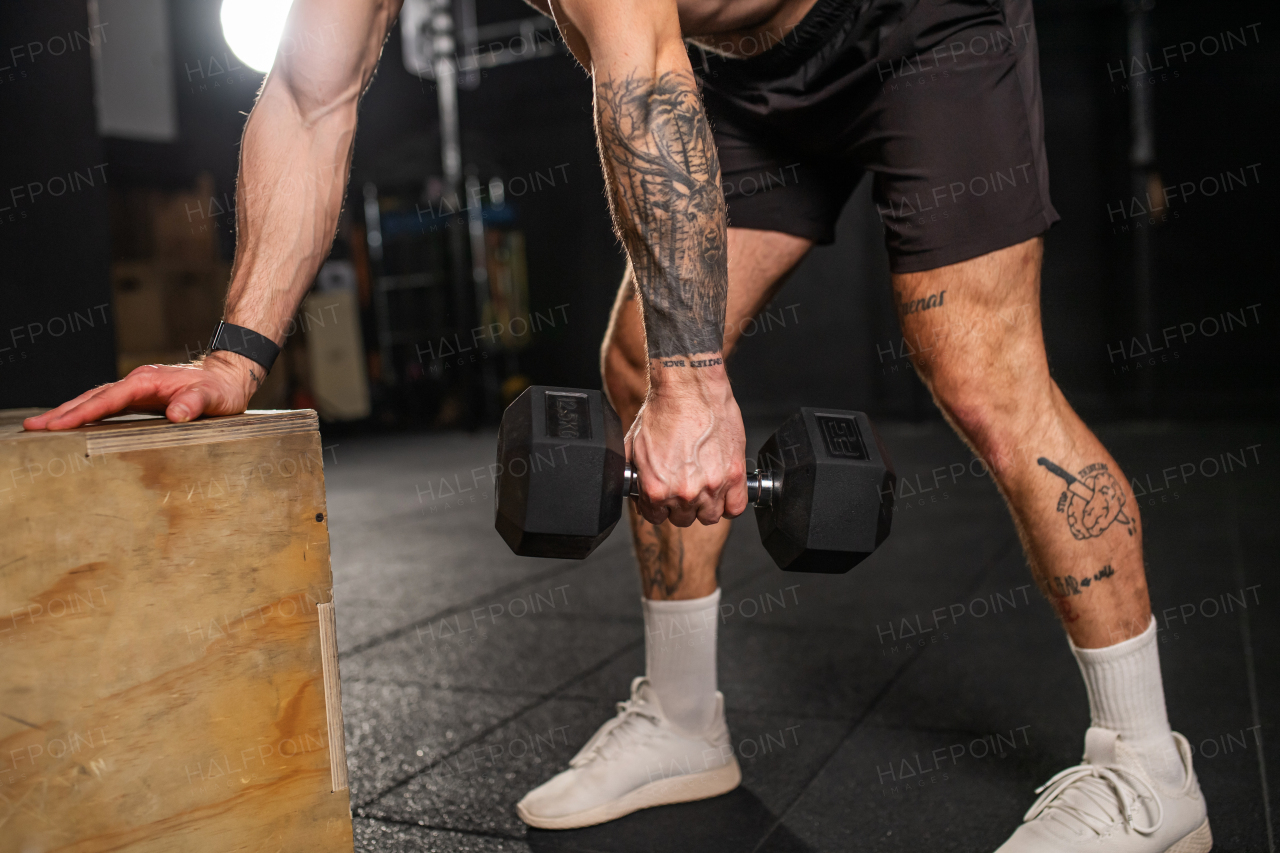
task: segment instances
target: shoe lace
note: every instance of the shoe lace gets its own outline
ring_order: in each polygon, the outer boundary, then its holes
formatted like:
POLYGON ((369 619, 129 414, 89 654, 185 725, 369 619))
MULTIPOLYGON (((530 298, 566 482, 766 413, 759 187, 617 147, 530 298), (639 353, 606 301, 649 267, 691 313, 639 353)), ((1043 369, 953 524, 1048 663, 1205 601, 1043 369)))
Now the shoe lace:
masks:
POLYGON ((644 720, 653 725, 659 724, 661 716, 646 702, 638 696, 640 685, 638 683, 630 699, 616 703, 617 715, 603 725, 570 761, 570 767, 579 767, 588 763, 598 756, 608 757, 608 747, 612 745, 619 748, 638 742, 648 730, 638 725, 639 720, 644 720))
POLYGON ((1109 814, 1108 806, 1119 800, 1121 814, 1127 826, 1140 834, 1148 835, 1157 831, 1163 823, 1163 806, 1157 793, 1141 775, 1120 765, 1103 766, 1086 763, 1060 771, 1035 791, 1040 796, 1024 816, 1024 823, 1033 820, 1043 813, 1053 810, 1074 818, 1082 824, 1096 831, 1104 829, 1110 822, 1099 817, 1098 813, 1109 814), (1134 818, 1138 802, 1143 799, 1153 799, 1157 807, 1157 817, 1151 826, 1139 826, 1134 818), (1074 801, 1066 797, 1067 791, 1075 791, 1087 799, 1074 801), (1139 792, 1139 787, 1145 790, 1146 796, 1139 792))

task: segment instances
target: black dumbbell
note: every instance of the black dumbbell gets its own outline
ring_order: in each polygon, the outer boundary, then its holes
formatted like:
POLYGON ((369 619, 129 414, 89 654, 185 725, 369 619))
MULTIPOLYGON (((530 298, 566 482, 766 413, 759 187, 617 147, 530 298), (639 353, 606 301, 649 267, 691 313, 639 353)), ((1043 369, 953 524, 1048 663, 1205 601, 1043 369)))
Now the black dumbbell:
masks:
MULTIPOLYGON (((619 417, 601 391, 531 385, 507 408, 501 423, 497 451, 498 472, 495 490, 495 528, 517 555, 584 559, 606 538, 620 519, 623 499, 639 495, 639 478, 625 460, 624 434, 619 417)), ((762 542, 777 564, 788 571, 844 573, 863 560, 890 535, 895 477, 888 455, 868 417, 862 412, 804 408, 786 420, 761 448, 757 458, 758 470, 748 474, 748 497, 755 510, 762 542)))

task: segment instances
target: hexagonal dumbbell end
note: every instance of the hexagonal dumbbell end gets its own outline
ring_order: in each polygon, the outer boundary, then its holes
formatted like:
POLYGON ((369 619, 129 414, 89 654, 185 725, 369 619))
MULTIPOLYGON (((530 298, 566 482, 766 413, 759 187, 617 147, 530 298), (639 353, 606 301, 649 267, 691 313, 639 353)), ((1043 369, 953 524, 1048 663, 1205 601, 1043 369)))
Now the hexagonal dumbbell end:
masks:
POLYGON ((495 484, 495 528, 515 553, 526 556, 584 559, 609 535, 621 516, 623 471, 625 464, 624 436, 619 418, 601 391, 531 385, 506 409, 501 422, 497 452, 499 469, 495 484))
POLYGON ((872 553, 888 537, 891 526, 896 477, 887 453, 869 418, 860 412, 805 408, 785 421, 760 450, 756 463, 762 471, 772 471, 775 486, 771 502, 755 508, 762 543, 780 567, 791 572, 845 573, 872 553))

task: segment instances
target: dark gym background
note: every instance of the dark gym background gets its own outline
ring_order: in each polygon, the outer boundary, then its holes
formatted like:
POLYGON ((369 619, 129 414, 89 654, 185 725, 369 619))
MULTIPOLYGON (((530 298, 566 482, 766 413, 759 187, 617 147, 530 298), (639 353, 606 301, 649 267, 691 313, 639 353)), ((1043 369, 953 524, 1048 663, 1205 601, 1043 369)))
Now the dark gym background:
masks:
MULTIPOLYGON (((736 524, 722 568, 724 599, 736 608, 790 594, 792 609, 726 620, 721 629, 721 678, 731 727, 742 743, 799 732, 783 752, 744 761, 744 787, 709 803, 658 809, 575 834, 525 832, 512 804, 568 761, 644 667, 636 585, 626 533, 618 531, 584 564, 514 558, 492 530, 491 488, 466 501, 438 484, 489 463, 501 403, 526 382, 599 388, 598 348, 625 259, 611 231, 592 129, 590 83, 565 53, 491 69, 459 98, 464 166, 507 182, 553 177, 536 191, 509 194, 503 224, 525 235, 529 312, 551 317, 518 352, 494 354, 488 375, 411 356, 430 339, 400 344, 389 380, 368 295, 363 187, 437 189, 441 162, 435 85, 405 71, 398 24, 361 111, 352 178, 334 255, 362 270, 360 317, 371 405, 366 418, 322 421, 353 807, 359 850, 992 850, 1017 824, 1037 785, 1077 758, 1088 712, 1083 687, 1049 605, 1035 594, 999 495, 945 425, 905 359, 893 312, 879 224, 865 184, 842 215, 837 245, 813 251, 729 362, 753 450, 784 414, 802 404, 865 409, 879 424, 904 483, 963 468, 935 499, 902 490, 891 539, 857 571, 836 578, 781 575, 759 548, 750 515, 736 524), (1029 589, 1024 608, 956 630, 951 641, 912 656, 886 644, 883 626, 937 606, 1029 589), (884 763, 1004 730, 1032 733, 1013 754, 957 766, 950 783, 918 792, 885 780, 884 763), (433 632, 470 608, 557 589, 563 609, 493 626, 486 641, 460 648, 433 632), (467 749, 520 742, 554 731, 552 753, 468 771, 456 767, 467 749)), ((1171 721, 1193 741, 1219 851, 1274 851, 1267 764, 1277 765, 1274 589, 1276 501, 1272 471, 1280 390, 1275 363, 1276 242, 1272 195, 1277 50, 1266 3, 1036 1, 1052 199, 1063 219, 1047 236, 1042 306, 1050 365, 1063 391, 1121 462, 1140 501, 1171 721), (1156 187, 1191 184, 1203 190, 1147 214, 1156 187), (1207 604, 1249 591, 1248 608, 1209 615, 1207 604)), ((116 346, 141 327, 117 271, 147 254, 137 230, 153 202, 200 197, 183 224, 211 230, 215 246, 199 281, 218 283, 234 253, 232 198, 241 131, 263 75, 229 67, 216 0, 167 0, 171 76, 176 98, 177 140, 163 143, 98 135, 90 49, 33 55, 29 45, 93 28, 84 0, 7 0, 0 4, 0 408, 52 406, 108 380, 142 356, 116 346), (71 193, 31 192, 70 172, 85 176, 71 193)), ((269 405, 311 407, 303 334, 288 344, 269 405)), ((431 219, 417 263, 438 272, 448 267, 449 217, 431 219)), ((476 0, 480 26, 531 16, 519 0, 476 0)), ((389 196, 382 203, 383 224, 424 221, 389 196)), ((194 352, 213 329, 191 328, 172 344, 194 352)), ((427 320, 452 324, 446 304, 427 320)))

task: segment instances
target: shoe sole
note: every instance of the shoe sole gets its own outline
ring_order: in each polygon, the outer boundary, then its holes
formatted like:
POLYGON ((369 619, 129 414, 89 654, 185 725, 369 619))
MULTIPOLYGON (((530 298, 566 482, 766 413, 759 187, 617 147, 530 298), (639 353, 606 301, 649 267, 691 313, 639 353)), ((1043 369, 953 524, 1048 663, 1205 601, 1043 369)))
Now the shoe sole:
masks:
POLYGON ((714 770, 679 776, 646 784, 613 801, 570 815, 558 817, 541 817, 530 813, 518 804, 516 813, 528 826, 552 830, 581 828, 611 821, 640 810, 657 806, 702 800, 725 794, 737 788, 741 781, 741 770, 734 758, 731 763, 714 770))
POLYGON ((1164 853, 1210 853, 1213 841, 1208 819, 1206 818, 1200 826, 1168 848, 1164 853))

